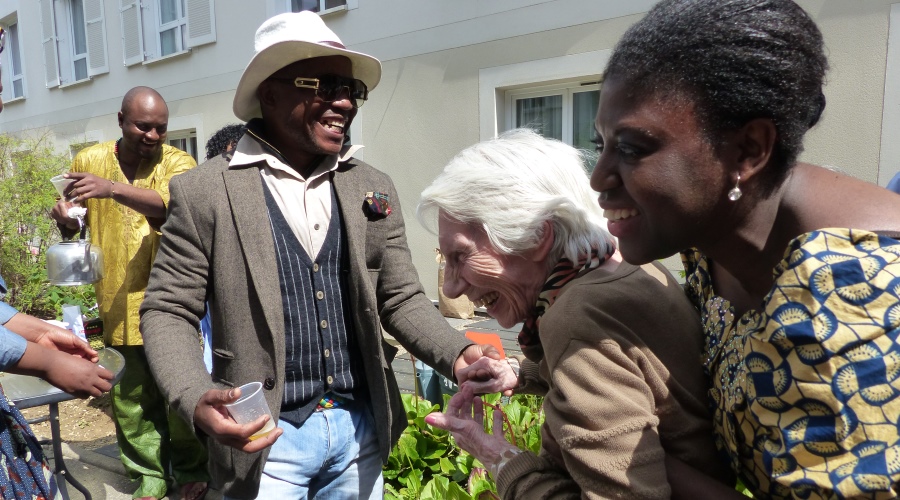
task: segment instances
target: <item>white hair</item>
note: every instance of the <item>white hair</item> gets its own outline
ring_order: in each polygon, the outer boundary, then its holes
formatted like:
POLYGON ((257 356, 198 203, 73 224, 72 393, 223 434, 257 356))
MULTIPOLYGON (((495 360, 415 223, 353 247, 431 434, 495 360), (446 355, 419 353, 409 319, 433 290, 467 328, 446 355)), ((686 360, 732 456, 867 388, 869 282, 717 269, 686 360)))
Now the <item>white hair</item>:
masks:
POLYGON ((615 239, 609 234, 595 192, 591 190, 581 154, 574 148, 554 139, 545 139, 530 129, 513 129, 497 138, 481 142, 462 151, 447 164, 443 171, 422 193, 416 214, 421 224, 436 235, 436 219, 442 214, 462 223, 479 225, 485 232, 496 250, 507 255, 519 254, 537 247, 543 235, 545 222, 550 222, 556 237, 548 257, 552 264, 564 256, 575 263, 595 245, 602 255, 615 249, 615 239))

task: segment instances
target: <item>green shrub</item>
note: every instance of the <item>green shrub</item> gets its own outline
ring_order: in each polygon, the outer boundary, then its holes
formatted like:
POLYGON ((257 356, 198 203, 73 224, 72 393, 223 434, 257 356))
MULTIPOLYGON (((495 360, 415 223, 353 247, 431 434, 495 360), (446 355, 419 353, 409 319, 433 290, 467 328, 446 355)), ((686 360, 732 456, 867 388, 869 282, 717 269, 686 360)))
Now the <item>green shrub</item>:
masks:
POLYGON ((54 151, 46 137, 32 140, 24 140, 0 133, 0 272, 7 283, 9 291, 4 300, 21 311, 45 319, 60 318, 62 304, 77 304, 82 306, 82 311, 86 312, 96 303, 93 286, 67 287, 52 286, 48 282, 45 257, 47 248, 60 240, 61 236, 49 214, 56 202, 57 193, 49 179, 68 170, 70 161, 67 157, 54 151))

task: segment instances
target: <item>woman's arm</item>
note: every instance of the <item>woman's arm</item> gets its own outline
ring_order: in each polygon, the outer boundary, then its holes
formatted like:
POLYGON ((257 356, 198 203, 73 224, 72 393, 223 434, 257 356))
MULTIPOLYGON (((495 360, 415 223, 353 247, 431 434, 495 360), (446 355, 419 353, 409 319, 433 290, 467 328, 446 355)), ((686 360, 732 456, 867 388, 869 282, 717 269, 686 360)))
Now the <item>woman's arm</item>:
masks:
POLYGON ((112 387, 110 381, 113 377, 113 373, 99 365, 73 355, 56 350, 47 349, 33 342, 28 342, 24 353, 17 363, 6 370, 11 373, 34 376, 45 380, 64 391, 82 398, 89 396, 99 396, 104 392, 108 392, 112 387))
POLYGON ((631 497, 652 498, 668 498, 670 494, 664 462, 664 454, 657 430, 659 421, 653 396, 638 365, 613 341, 592 342, 572 340, 553 351, 560 353, 558 358, 545 360, 550 364, 551 388, 544 400, 545 420, 541 455, 522 453, 511 460, 501 469, 496 481, 503 498, 550 498, 574 494, 587 498, 631 497))
POLYGON ((40 345, 46 349, 62 351, 69 354, 78 356, 95 363, 98 359, 98 353, 87 344, 68 330, 61 328, 32 316, 22 313, 15 313, 3 326, 12 332, 24 338, 29 341, 40 345))

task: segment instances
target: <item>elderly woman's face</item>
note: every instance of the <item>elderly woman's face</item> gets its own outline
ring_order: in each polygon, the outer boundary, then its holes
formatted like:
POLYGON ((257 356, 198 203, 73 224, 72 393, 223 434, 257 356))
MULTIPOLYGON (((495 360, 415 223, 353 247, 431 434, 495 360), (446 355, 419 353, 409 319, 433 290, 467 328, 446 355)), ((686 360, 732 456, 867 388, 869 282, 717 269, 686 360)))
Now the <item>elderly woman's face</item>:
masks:
POLYGON ((599 110, 595 125, 598 135, 599 159, 591 178, 591 187, 601 193, 599 202, 608 220, 608 231, 618 238, 620 251, 625 260, 637 264, 643 264, 707 242, 713 236, 727 230, 721 218, 730 212, 726 192, 734 186, 727 167, 706 141, 693 104, 654 97, 633 97, 626 86, 614 78, 604 83, 599 110))
POLYGON ((465 294, 477 306, 484 306, 489 314, 497 320, 506 329, 524 320, 535 305, 539 293, 548 273, 548 269, 543 259, 536 261, 529 256, 505 255, 496 251, 484 231, 474 225, 466 224, 441 216, 439 220, 439 241, 440 249, 446 259, 443 292, 451 299, 465 294))

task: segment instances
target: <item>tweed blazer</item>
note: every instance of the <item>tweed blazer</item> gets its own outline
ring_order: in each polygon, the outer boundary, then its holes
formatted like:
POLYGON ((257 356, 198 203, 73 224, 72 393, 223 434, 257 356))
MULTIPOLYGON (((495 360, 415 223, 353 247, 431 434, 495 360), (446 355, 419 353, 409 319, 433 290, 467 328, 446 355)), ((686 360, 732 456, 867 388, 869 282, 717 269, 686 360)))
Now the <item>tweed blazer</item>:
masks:
MULTIPOLYGON (((150 367, 170 405, 191 424, 198 401, 209 389, 225 389, 254 381, 265 382, 267 403, 277 421, 284 388, 285 366, 285 329, 274 244, 258 164, 230 167, 226 158, 218 157, 171 180, 171 198, 159 248, 141 310, 141 328, 150 367), (211 314, 213 363, 212 375, 206 372, 198 342, 198 326, 208 299, 211 314)), ((356 159, 340 163, 332 179, 344 225, 349 254, 347 277, 351 321, 355 330, 383 460, 408 424, 390 362, 398 350, 384 341, 382 326, 414 355, 449 377, 455 359, 470 342, 448 324, 425 295, 411 260, 402 214, 395 187, 387 175, 356 159), (363 208, 367 191, 388 194, 393 211, 386 217, 370 214, 363 208)), ((213 484, 231 498, 255 498, 268 450, 248 455, 207 438, 213 484)))

